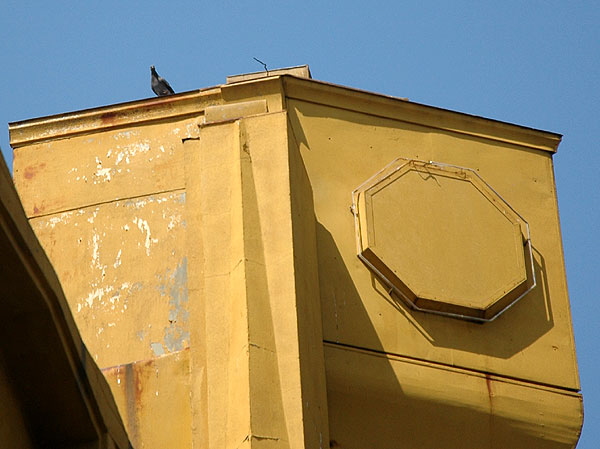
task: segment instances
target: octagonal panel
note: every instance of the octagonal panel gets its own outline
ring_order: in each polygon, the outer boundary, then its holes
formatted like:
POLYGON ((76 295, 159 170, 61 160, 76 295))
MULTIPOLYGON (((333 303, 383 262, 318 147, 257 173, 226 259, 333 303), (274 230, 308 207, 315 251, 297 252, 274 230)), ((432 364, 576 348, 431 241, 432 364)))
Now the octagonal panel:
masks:
POLYGON ((502 198, 471 169, 430 162, 398 159, 360 186, 353 194, 359 256, 372 271, 388 285, 390 293, 400 297, 414 309, 479 321, 492 320, 535 286, 528 225, 502 198))

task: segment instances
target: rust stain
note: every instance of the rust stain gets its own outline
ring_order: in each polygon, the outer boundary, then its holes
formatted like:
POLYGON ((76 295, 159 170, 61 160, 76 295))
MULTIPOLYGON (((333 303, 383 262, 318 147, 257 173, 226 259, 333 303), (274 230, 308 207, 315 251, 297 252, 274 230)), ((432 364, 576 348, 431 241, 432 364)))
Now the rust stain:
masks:
POLYGON ((491 377, 490 379, 489 374, 485 373, 484 375, 485 375, 486 384, 488 391, 488 395, 492 394, 491 393, 491 377))
POLYGON ((41 163, 39 164, 31 165, 24 168, 24 172, 23 174, 25 179, 29 179, 28 180, 33 178, 37 175, 39 171, 44 169, 46 167, 46 163, 41 163))
POLYGON ((488 394, 489 404, 489 435, 493 435, 494 425, 494 404, 493 400, 494 396, 493 387, 493 381, 490 376, 490 375, 486 373, 485 376, 487 390, 488 394))
POLYGON ((167 96, 149 99, 145 100, 144 107, 130 107, 116 111, 107 112, 100 115, 99 118, 102 124, 117 124, 121 119, 125 119, 132 112, 144 115, 151 111, 156 105, 165 104, 172 104, 178 102, 177 94, 167 96))
POLYGON ((31 215, 38 215, 44 213, 46 205, 43 203, 38 207, 38 205, 34 204, 33 209, 33 214, 31 215))
POLYGON ((110 124, 116 122, 116 119, 118 115, 116 112, 109 112, 102 114, 100 117, 102 124, 110 124))
POLYGON ((139 411, 141 408, 140 398, 143 390, 143 386, 140 381, 137 367, 133 364, 125 364, 125 382, 126 412, 128 432, 130 435, 133 443, 136 444, 139 442, 139 411))
POLYGON ((134 447, 142 447, 142 436, 141 431, 142 425, 148 422, 149 416, 145 416, 144 407, 148 405, 148 397, 147 392, 150 381, 150 377, 153 373, 158 377, 158 371, 155 365, 155 359, 150 359, 142 361, 135 362, 119 366, 119 370, 124 367, 125 372, 122 378, 124 382, 125 406, 124 412, 127 429, 134 447))
POLYGON ((493 416, 494 412, 494 406, 493 399, 495 395, 493 389, 493 381, 489 374, 486 373, 485 376, 489 402, 490 408, 490 416, 493 416))

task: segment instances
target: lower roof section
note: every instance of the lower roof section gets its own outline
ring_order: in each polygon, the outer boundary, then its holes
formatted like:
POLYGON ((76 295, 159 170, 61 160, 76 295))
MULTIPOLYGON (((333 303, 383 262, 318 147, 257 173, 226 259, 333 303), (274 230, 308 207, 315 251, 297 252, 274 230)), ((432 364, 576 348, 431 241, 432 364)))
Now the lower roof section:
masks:
POLYGON ((438 447, 443 440, 445 449, 478 449, 486 447, 544 449, 564 449, 576 447, 583 419, 582 398, 580 394, 564 390, 451 367, 342 346, 334 343, 325 343, 325 353, 331 448, 376 447, 380 449, 438 447))

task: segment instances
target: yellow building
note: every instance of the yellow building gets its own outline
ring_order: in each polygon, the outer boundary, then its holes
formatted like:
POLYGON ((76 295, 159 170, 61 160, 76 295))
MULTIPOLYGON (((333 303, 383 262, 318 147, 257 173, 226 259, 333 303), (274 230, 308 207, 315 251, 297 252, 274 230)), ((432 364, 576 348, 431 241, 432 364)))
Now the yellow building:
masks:
POLYGON ((563 258, 552 162, 559 135, 312 80, 307 66, 263 73, 229 77, 226 84, 217 87, 10 124, 15 183, 30 223, 58 274, 72 313, 91 356, 108 381, 133 446, 137 448, 489 448, 571 448, 577 444, 583 416, 563 258))

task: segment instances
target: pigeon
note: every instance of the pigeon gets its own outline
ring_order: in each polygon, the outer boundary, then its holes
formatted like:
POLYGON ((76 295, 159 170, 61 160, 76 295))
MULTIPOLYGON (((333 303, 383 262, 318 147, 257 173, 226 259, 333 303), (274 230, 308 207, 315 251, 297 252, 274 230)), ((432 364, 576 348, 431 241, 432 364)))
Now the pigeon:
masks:
POLYGON ((154 93, 158 96, 164 96, 174 94, 174 91, 166 80, 157 74, 154 66, 150 66, 151 74, 151 87, 154 93))

